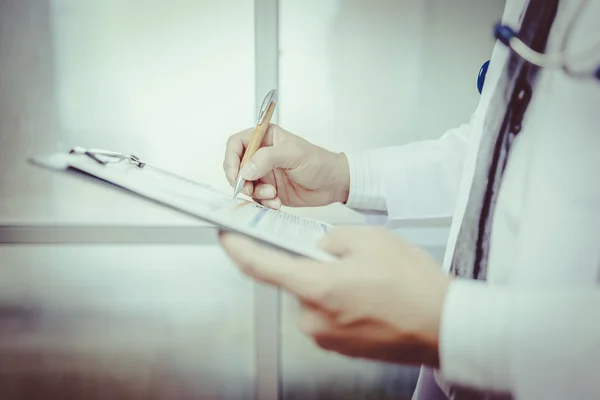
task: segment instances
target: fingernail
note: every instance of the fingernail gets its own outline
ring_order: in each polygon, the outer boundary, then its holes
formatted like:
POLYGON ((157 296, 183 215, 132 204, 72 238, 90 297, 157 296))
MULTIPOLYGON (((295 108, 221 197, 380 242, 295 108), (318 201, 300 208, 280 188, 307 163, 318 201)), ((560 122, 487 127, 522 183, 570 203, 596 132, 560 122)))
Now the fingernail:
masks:
POLYGON ((254 163, 252 162, 248 162, 250 163, 245 164, 243 168, 240 171, 240 175, 246 180, 255 180, 258 173, 258 171, 254 163))
POLYGON ((244 186, 243 190, 242 188, 242 193, 243 193, 248 196, 251 196, 252 194, 251 190, 248 186, 244 186))

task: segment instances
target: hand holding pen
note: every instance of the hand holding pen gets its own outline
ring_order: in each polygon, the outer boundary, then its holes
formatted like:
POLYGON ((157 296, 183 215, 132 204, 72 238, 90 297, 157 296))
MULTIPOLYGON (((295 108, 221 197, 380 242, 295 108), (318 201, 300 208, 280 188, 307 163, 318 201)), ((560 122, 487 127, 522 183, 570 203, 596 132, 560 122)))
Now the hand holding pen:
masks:
POLYGON ((334 153, 311 143, 269 122, 276 103, 276 92, 271 90, 263 102, 256 126, 231 136, 227 143, 224 164, 225 173, 230 184, 235 188, 234 196, 243 193, 270 208, 279 209, 282 205, 296 207, 312 207, 347 201, 349 192, 349 170, 347 158, 343 153, 334 153))

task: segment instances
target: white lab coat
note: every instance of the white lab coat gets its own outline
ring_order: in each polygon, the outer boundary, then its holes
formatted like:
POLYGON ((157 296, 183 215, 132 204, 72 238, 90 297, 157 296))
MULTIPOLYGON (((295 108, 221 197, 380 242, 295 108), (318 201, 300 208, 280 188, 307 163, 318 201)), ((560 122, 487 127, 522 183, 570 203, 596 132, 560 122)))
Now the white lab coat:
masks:
MULTIPOLYGON (((447 296, 441 326, 439 375, 447 382, 511 395, 516 399, 600 399, 600 81, 573 79, 561 71, 544 69, 541 73, 520 134, 515 139, 498 198, 492 228, 487 282, 459 281, 453 283, 447 296)), ((363 155, 349 155, 351 178, 350 206, 357 209, 387 210, 388 219, 454 216, 444 267, 448 270, 470 189, 484 116, 509 51, 500 42, 495 47, 480 103, 469 123, 448 132, 441 139, 392 148, 375 150, 363 155)), ((600 0, 592 0, 573 33, 571 49, 578 50, 600 39, 600 0)), ((549 40, 547 52, 557 51, 568 21, 579 5, 580 1, 562 1, 549 40)), ((526 0, 508 0, 503 21, 517 28, 526 0)), ((600 64, 600 54, 587 67, 600 64)))

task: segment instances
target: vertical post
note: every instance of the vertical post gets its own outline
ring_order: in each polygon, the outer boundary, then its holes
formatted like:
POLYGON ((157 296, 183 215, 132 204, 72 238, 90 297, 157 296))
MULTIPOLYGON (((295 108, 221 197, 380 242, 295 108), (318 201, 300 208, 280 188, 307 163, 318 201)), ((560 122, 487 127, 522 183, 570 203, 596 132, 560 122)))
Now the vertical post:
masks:
MULTIPOLYGON (((254 301, 255 311, 256 375, 256 399, 263 400, 279 400, 281 391, 280 378, 280 298, 278 290, 267 286, 256 284, 254 301)), ((255 0, 255 99, 257 112, 265 95, 272 89, 278 89, 278 68, 279 48, 278 41, 279 37, 278 26, 278 0, 255 0)), ((275 123, 278 121, 278 110, 276 109, 271 121, 275 123)))
MULTIPOLYGON (((278 89, 279 55, 279 29, 278 0, 255 0, 255 93, 256 107, 260 106, 265 95, 272 89, 278 89)), ((277 123, 278 113, 277 108, 272 118, 273 122, 277 123)))
POLYGON ((44 195, 50 206, 53 199, 47 195, 53 188, 54 179, 38 173, 23 159, 31 155, 44 153, 55 148, 56 142, 61 139, 58 114, 55 102, 54 50, 52 38, 52 2, 48 0, 0 0, 0 70, 2 75, 0 81, 0 163, 0 207, 3 211, 3 215, 10 215, 13 211, 22 214, 28 212, 32 204, 26 200, 44 195))

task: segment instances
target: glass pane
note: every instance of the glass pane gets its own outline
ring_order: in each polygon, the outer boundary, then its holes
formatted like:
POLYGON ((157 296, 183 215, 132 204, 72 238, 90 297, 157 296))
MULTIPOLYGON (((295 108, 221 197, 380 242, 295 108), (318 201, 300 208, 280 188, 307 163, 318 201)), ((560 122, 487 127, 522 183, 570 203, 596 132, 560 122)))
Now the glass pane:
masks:
POLYGON ((197 246, 91 245, 33 246, 5 246, 0 249, 0 258, 4 261, 0 270, 0 391, 4 400, 43 398, 83 400, 107 398, 139 400, 164 399, 254 399, 255 363, 253 285, 233 267, 218 246, 197 246))
MULTIPOLYGON (((219 2, 204 0, 118 0, 96 1, 62 0, 2 0, 2 79, 10 83, 9 90, 1 93, 2 147, 2 181, 13 180, 12 190, 2 189, 2 197, 26 199, 36 194, 47 196, 29 208, 39 207, 39 203, 48 198, 50 188, 59 189, 47 181, 49 177, 24 163, 29 155, 74 145, 108 149, 136 154, 147 161, 223 188, 228 187, 221 168, 226 138, 232 133, 250 126, 255 120, 254 73, 254 2, 250 0, 219 2), (19 162, 19 170, 7 172, 9 161, 19 162), (44 188, 30 184, 36 178, 44 188)), ((11 200, 15 207, 24 207, 23 202, 11 200)))

